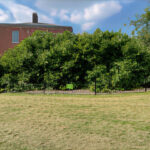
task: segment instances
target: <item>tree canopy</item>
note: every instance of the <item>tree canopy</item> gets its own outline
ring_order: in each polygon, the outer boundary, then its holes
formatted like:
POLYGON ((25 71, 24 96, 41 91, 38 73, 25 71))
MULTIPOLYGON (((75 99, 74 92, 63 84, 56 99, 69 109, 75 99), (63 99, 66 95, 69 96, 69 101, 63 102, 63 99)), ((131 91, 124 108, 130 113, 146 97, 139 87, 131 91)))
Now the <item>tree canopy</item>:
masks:
POLYGON ((85 33, 80 34, 76 34, 66 31, 62 34, 54 34, 47 32, 40 31, 36 31, 32 36, 25 39, 19 45, 14 48, 7 51, 0 59, 0 85, 1 89, 14 90, 20 90, 41 89, 47 87, 55 89, 65 89, 66 84, 72 83, 76 89, 81 88, 89 88, 93 89, 95 78, 98 80, 97 86, 99 91, 106 90, 121 89, 125 90, 126 89, 138 88, 144 85, 145 81, 145 76, 148 80, 149 76, 150 64, 149 66, 150 59, 150 55, 143 45, 140 44, 136 38, 130 37, 126 34, 120 32, 111 32, 107 31, 103 32, 98 28, 93 34, 85 33))

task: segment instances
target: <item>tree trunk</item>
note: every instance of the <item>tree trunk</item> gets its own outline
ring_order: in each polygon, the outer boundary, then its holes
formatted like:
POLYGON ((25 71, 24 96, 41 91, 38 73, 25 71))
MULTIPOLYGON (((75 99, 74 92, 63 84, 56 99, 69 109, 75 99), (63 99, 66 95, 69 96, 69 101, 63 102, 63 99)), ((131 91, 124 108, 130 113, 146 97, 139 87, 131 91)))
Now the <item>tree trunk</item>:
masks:
POLYGON ((97 94, 96 87, 96 77, 95 80, 95 96, 97 94))

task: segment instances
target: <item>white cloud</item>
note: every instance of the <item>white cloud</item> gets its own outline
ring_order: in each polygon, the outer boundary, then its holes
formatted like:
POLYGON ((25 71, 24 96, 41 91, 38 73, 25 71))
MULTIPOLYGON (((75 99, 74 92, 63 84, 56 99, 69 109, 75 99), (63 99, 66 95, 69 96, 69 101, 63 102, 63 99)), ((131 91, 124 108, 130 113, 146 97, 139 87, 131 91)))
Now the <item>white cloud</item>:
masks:
MULTIPOLYGON (((30 7, 20 4, 19 4, 12 0, 8 0, 6 1, 0 0, 0 4, 4 6, 10 13, 13 17, 13 19, 14 17, 13 22, 18 23, 27 22, 31 22, 32 20, 32 13, 36 11, 35 10, 30 8, 30 7)), ((48 22, 49 20, 49 23, 53 23, 54 21, 50 18, 40 13, 39 16, 39 21, 44 21, 48 22)))
POLYGON ((58 13, 58 17, 59 16, 61 20, 69 21, 70 20, 68 15, 69 13, 69 11, 64 9, 60 10, 60 12, 58 13))
POLYGON ((42 22, 47 23, 54 24, 55 23, 53 19, 45 15, 41 14, 37 15, 39 16, 39 22, 41 22, 44 23, 42 22))
POLYGON ((11 13, 14 18, 14 22, 18 22, 16 23, 23 22, 27 22, 31 21, 31 17, 33 16, 31 16, 34 11, 34 10, 26 6, 19 4, 18 4, 13 1, 7 0, 9 1, 0 1, 0 5, 1 4, 7 8, 10 13, 11 13))
MULTIPOLYGON (((54 0, 37 0, 36 6, 40 9, 47 12, 53 16, 58 17, 60 20, 81 25, 82 30, 83 29, 90 30, 93 26, 101 21, 110 17, 120 12, 122 8, 121 3, 119 2, 123 1, 122 2, 125 0, 93 0, 94 1, 90 0, 58 0, 52 1, 54 0), (57 13, 56 11, 57 9, 57 13)), ((130 1, 132 0, 128 0, 126 1, 130 1)))
POLYGON ((93 22, 86 22, 88 23, 84 23, 82 26, 82 30, 85 31, 89 30, 96 24, 93 22))
POLYGON ((88 21, 93 20, 101 20, 109 17, 121 11, 122 7, 118 2, 114 1, 109 1, 111 2, 106 2, 95 4, 92 6, 88 8, 85 8, 84 13, 84 19, 88 21))
POLYGON ((9 20, 9 15, 5 13, 1 8, 0 10, 0 22, 5 22, 8 18, 9 20))
POLYGON ((73 23, 75 23, 80 24, 82 21, 83 17, 82 13, 78 12, 73 12, 70 17, 70 21, 73 23))

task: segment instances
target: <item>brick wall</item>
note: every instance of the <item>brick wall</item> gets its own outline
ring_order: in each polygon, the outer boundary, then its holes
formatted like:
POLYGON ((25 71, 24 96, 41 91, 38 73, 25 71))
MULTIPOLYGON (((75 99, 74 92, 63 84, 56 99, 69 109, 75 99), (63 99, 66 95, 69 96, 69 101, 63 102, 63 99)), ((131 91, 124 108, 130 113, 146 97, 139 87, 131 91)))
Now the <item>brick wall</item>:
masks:
POLYGON ((35 27, 37 28, 33 27, 21 27, 5 26, 0 26, 0 55, 1 55, 10 48, 12 48, 17 45, 16 43, 12 43, 12 31, 19 31, 19 42, 20 42, 27 37, 32 35, 33 32, 37 30, 47 31, 55 33, 62 33, 67 30, 72 32, 72 28, 70 27, 57 27, 47 28, 35 27))

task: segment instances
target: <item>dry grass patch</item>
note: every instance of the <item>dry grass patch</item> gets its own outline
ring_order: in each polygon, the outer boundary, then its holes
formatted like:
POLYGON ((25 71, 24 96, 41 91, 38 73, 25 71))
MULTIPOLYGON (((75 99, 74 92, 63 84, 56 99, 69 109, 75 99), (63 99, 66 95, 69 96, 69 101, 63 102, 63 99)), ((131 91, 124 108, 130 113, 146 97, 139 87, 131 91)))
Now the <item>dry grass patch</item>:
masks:
POLYGON ((0 95, 0 150, 128 150, 133 149, 146 150, 150 149, 150 93, 142 93, 140 94, 126 94, 114 95, 90 96, 76 96, 54 95, 49 96, 41 95, 12 94, 4 94, 0 95))

